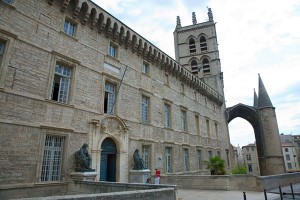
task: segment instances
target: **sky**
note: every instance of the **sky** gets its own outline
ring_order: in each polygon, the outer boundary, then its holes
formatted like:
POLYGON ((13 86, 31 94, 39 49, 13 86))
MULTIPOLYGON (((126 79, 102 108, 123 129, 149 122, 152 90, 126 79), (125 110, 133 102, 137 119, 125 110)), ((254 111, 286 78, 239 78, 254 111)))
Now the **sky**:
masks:
MULTIPOLYGON (((253 106, 253 90, 258 91, 258 72, 262 79, 276 111, 279 133, 300 135, 300 0, 254 0, 248 1, 232 0, 128 0, 92 0, 97 4, 170 56, 175 59, 173 34, 176 24, 176 17, 180 16, 182 26, 192 25, 192 12, 196 13, 198 23, 208 21, 207 8, 211 8, 216 25, 222 71, 224 75, 225 95, 226 106, 230 107, 240 103, 253 106)), ((235 146, 243 146, 255 141, 253 128, 247 121, 241 118, 236 118, 229 123, 230 141, 235 146)))

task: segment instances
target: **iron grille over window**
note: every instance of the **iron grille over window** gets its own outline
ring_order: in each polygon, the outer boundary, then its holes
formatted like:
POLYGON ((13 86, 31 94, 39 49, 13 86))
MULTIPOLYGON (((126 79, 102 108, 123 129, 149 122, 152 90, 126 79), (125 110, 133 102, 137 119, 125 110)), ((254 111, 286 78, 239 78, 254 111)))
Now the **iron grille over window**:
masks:
POLYGON ((142 96, 142 103, 141 107, 142 107, 141 111, 142 117, 142 123, 145 124, 149 123, 149 103, 150 99, 148 97, 144 96, 142 96))
POLYGON ((149 147, 147 146, 142 146, 142 158, 144 161, 144 167, 148 169, 150 168, 149 161, 149 147))
POLYGON ((171 173, 171 149, 172 148, 168 147, 166 149, 166 171, 167 173, 171 173))
POLYGON ((61 171, 62 161, 63 151, 64 137, 60 137, 47 135, 45 140, 44 151, 43 159, 42 164, 41 181, 59 181, 61 178, 61 171))
POLYGON ((186 122, 186 111, 181 111, 181 117, 182 127, 182 131, 187 131, 186 122))
POLYGON ((164 106, 164 113, 165 119, 164 123, 166 128, 170 128, 170 105, 166 104, 164 106))
POLYGON ((189 156, 188 149, 184 149, 184 170, 185 172, 189 171, 189 156))

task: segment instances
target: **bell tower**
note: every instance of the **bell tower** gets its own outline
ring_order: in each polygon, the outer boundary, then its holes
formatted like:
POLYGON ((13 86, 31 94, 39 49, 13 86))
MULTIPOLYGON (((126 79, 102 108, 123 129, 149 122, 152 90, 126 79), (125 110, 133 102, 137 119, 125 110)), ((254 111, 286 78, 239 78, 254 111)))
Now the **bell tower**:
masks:
POLYGON ((184 67, 190 71, 196 76, 209 85, 216 91, 224 96, 223 91, 223 74, 221 71, 217 39, 215 23, 213 19, 211 8, 208 8, 208 21, 199 23, 197 21, 195 12, 192 13, 192 25, 185 26, 181 26, 180 16, 177 16, 177 22, 174 34, 175 55, 176 61, 180 63, 184 67))

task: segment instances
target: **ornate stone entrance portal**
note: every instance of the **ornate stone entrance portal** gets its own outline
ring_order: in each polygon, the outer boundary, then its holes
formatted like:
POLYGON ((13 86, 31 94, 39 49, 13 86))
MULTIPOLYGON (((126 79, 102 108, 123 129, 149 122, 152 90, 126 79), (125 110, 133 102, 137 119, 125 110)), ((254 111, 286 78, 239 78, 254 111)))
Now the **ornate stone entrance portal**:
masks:
POLYGON ((257 151, 259 159, 260 172, 261 176, 279 174, 284 173, 285 170, 280 141, 279 133, 276 116, 275 109, 272 104, 267 92, 261 79, 259 75, 259 93, 258 98, 254 91, 254 105, 250 106, 243 104, 238 104, 232 107, 226 108, 227 121, 228 123, 236 117, 240 117, 248 121, 252 126, 254 130, 256 142, 257 151))
POLYGON ((91 142, 93 147, 92 152, 93 164, 93 168, 95 168, 98 175, 97 180, 105 181, 120 182, 128 182, 128 133, 127 135, 128 128, 124 121, 119 117, 115 115, 106 115, 100 120, 92 120, 92 135, 91 142))

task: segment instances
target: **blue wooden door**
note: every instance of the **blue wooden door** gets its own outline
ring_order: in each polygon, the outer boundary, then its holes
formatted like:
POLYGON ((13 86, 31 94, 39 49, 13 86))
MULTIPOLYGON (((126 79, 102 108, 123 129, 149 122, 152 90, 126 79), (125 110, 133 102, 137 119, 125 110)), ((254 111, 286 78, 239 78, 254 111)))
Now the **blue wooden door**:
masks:
POLYGON ((106 181, 107 177, 107 155, 103 154, 101 155, 100 168, 100 181, 106 181))
POLYGON ((115 182, 116 180, 116 161, 117 155, 116 157, 117 150, 116 146, 113 140, 109 138, 106 138, 102 143, 101 147, 102 151, 101 152, 100 171, 100 181, 108 181, 115 182))

